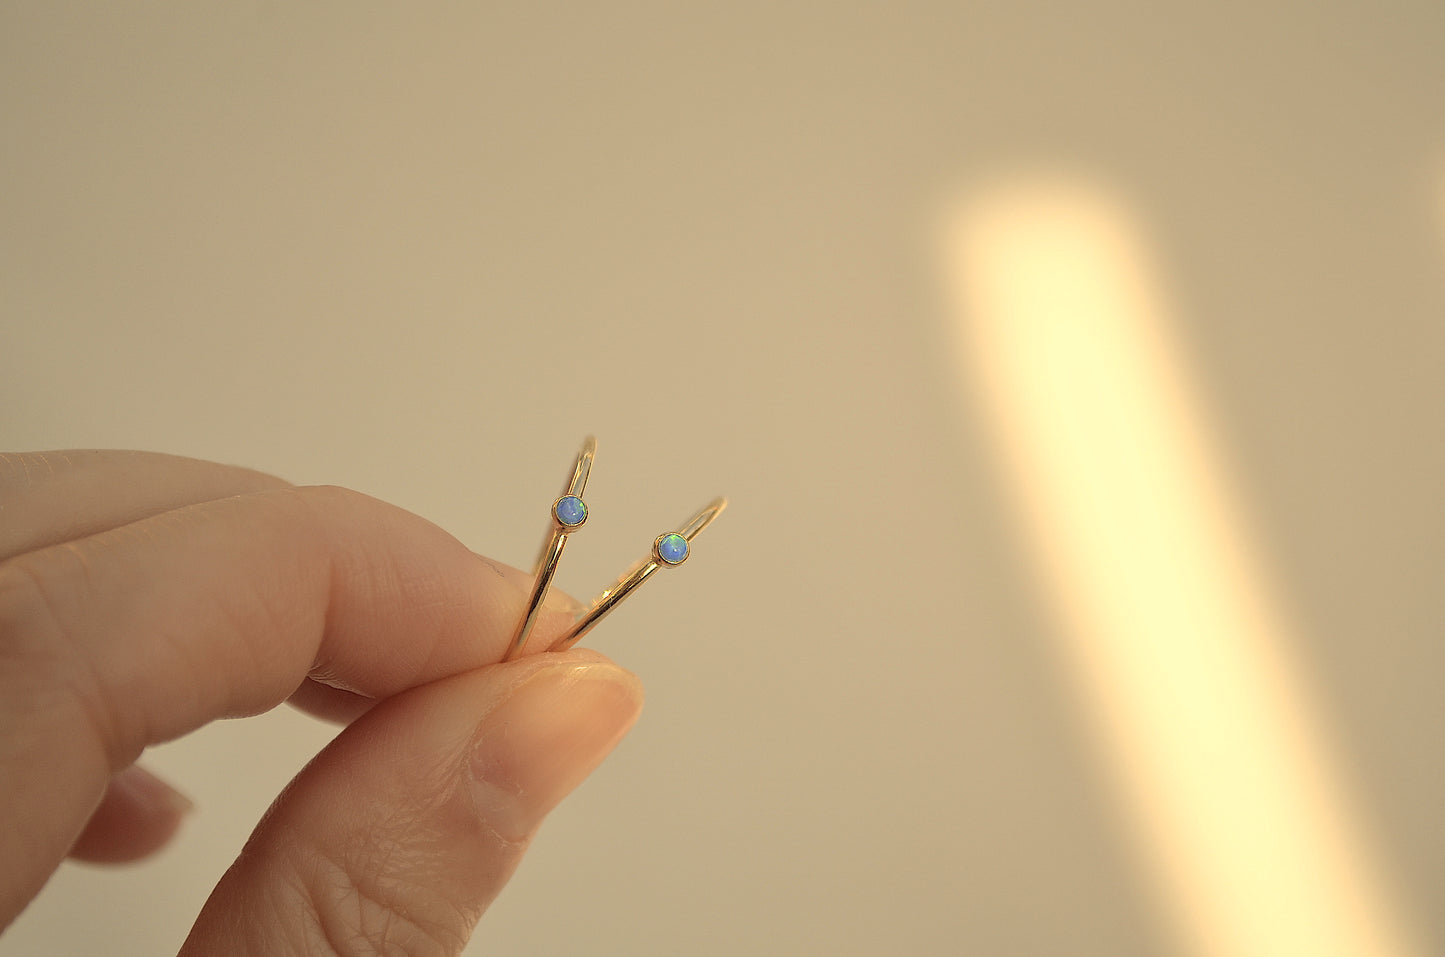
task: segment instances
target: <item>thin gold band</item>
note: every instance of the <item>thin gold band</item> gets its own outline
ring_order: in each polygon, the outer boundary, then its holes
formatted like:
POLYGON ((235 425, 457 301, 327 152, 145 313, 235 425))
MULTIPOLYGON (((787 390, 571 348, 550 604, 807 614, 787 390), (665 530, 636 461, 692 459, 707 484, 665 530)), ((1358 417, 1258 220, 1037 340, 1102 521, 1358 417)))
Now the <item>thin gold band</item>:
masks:
POLYGON ((652 552, 633 566, 612 586, 602 592, 589 609, 550 650, 563 651, 574 645, 620 603, 627 596, 664 565, 681 564, 690 553, 690 543, 698 534, 718 517, 727 505, 727 498, 719 497, 694 515, 679 532, 662 534, 655 540, 652 552), (686 546, 678 546, 672 539, 680 538, 685 541, 686 546), (675 557, 680 549, 681 557, 675 557))
POLYGON ((570 481, 565 485, 561 496, 554 502, 552 510, 552 528, 537 561, 533 588, 525 614, 513 638, 504 660, 512 660, 521 654, 534 628, 570 533, 586 522, 587 512, 581 497, 585 489, 596 450, 596 439, 590 436, 585 441, 576 461, 570 481))

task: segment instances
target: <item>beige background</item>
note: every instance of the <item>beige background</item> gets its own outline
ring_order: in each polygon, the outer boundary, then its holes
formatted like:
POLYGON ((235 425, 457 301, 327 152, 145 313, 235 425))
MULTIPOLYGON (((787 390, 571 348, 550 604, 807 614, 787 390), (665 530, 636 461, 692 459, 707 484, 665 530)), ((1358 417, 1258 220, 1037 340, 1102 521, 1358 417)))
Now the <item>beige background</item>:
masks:
MULTIPOLYGON (((616 756, 553 817, 520 873, 483 922, 472 951, 507 954, 1174 954, 1147 881, 1132 863, 975 417, 960 407, 935 256, 936 218, 949 195, 1041 160, 1093 177, 1128 196, 1156 239, 1170 294, 1320 697, 1365 801, 1371 832, 1435 952, 1445 951, 1442 719, 1442 361, 1445 357, 1445 8, 1437 3, 1026 3, 202 4, 5 3, 0 13, 0 444, 11 448, 130 447, 184 453, 362 489, 434 519, 476 549, 519 565, 534 556, 550 499, 585 433, 602 443, 589 498, 597 523, 568 553, 559 583, 590 597, 665 528, 720 491, 734 500, 687 567, 629 601, 591 640, 647 681, 648 711, 616 756)), ((67 866, 0 942, 3 954, 168 953, 270 799, 332 730, 288 711, 211 728, 149 756, 202 810, 158 861, 118 872, 67 866)))

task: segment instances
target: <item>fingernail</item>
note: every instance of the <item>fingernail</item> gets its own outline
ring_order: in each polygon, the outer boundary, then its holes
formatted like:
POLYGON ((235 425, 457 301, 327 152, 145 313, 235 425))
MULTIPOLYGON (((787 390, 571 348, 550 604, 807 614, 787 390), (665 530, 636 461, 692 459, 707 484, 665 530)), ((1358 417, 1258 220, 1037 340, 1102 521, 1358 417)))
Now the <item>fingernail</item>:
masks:
POLYGON ((474 741, 471 770, 478 809, 493 830, 506 840, 526 839, 548 813, 599 764, 634 723, 642 705, 641 684, 634 675, 610 663, 573 663, 545 668, 521 683, 483 722, 474 741))
POLYGON ((114 775, 111 787, 121 789, 138 804, 157 809, 178 817, 190 813, 196 807, 192 801, 168 783, 139 765, 133 765, 114 775))
MULTIPOLYGON (((479 553, 472 553, 486 566, 491 573, 513 586, 521 602, 524 604, 531 592, 534 576, 520 570, 496 561, 479 553)), ((589 605, 555 588, 550 588, 543 605, 544 612, 554 612, 563 614, 570 619, 575 619, 588 609, 589 605)))
POLYGON ((558 612, 563 614, 569 619, 575 619, 588 609, 589 605, 555 588, 549 590, 548 594, 543 606, 545 610, 558 612))

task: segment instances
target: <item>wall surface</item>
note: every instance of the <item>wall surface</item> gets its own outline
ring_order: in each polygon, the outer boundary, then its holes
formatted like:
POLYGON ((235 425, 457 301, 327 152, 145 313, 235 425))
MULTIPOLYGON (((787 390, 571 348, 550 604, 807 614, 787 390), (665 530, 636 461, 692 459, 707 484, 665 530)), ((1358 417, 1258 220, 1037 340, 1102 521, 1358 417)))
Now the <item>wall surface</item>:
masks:
MULTIPOLYGON (((1148 236, 1159 283, 1291 633, 1290 642, 1399 909, 1433 953, 1445 951, 1445 752, 1441 752, 1445 526, 1440 408, 1445 398, 1445 7, 1435 3, 758 3, 681 4, 7 4, 0 11, 0 445, 13 449, 120 447, 176 452, 364 490, 436 521, 474 549, 521 567, 533 558, 555 490, 585 434, 601 442, 588 499, 598 522, 566 555, 559 586, 588 598, 639 555, 651 537, 720 492, 733 501, 685 569, 647 587, 588 638, 647 683, 647 711, 616 755, 556 813, 467 952, 505 954, 1187 954, 1140 856, 1020 528, 968 367, 955 362, 956 315, 938 238, 951 203, 1033 169, 1057 170, 1116 196, 1148 236)), ((156 861, 123 870, 67 865, 0 941, 5 955, 171 952, 269 801, 334 729, 285 709, 154 748, 146 760, 194 798, 200 811, 156 861)))

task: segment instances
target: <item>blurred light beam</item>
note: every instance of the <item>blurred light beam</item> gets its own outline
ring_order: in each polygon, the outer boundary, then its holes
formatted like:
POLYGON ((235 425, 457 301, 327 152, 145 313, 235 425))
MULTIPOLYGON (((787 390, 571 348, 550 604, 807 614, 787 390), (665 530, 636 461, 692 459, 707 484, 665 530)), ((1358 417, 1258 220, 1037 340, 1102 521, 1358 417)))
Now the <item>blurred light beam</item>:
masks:
POLYGON ((956 346, 961 378, 979 389, 965 400, 980 403, 1033 556, 1059 612, 1068 660, 1140 854, 1187 954, 1240 956, 1400 957, 1415 953, 1345 796, 1334 759, 1289 651, 1287 632, 1254 557, 1201 409, 1150 283, 1145 251, 1126 209, 1089 185, 1043 178, 999 187, 955 208, 946 233, 947 272, 958 314, 956 346))

